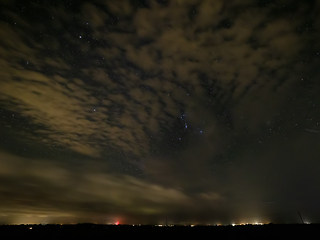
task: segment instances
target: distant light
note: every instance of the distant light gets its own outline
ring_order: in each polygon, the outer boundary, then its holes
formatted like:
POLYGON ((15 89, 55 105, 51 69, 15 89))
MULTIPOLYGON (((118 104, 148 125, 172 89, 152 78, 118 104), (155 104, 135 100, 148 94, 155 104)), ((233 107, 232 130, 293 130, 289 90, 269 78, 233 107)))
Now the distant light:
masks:
POLYGON ((115 223, 115 225, 119 225, 119 221, 115 223))
POLYGON ((194 227, 194 225, 191 225, 191 227, 194 227))
POLYGON ((32 230, 32 227, 29 227, 30 230, 32 230))
POLYGON ((202 131, 199 132, 202 133, 202 131))
POLYGON ((82 38, 80 34, 79 38, 82 38))
POLYGON ((235 226, 237 224, 232 224, 232 226, 235 226))

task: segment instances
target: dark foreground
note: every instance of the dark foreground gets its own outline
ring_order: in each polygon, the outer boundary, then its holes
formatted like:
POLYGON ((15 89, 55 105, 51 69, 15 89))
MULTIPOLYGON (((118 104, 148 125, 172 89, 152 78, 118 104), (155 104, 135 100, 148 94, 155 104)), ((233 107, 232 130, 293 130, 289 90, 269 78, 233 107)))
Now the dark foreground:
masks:
POLYGON ((63 239, 67 237, 66 239, 142 239, 304 239, 308 238, 315 239, 320 239, 320 224, 301 224, 279 225, 247 226, 196 226, 192 227, 188 226, 163 227, 147 226, 131 226, 121 225, 117 226, 107 225, 81 224, 75 225, 6 225, 0 226, 0 239, 63 239))

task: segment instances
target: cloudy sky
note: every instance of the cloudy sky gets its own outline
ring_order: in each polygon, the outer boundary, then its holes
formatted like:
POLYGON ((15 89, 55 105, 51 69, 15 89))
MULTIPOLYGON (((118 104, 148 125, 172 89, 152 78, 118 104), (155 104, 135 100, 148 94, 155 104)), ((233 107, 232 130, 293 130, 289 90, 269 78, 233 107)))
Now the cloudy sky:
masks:
POLYGON ((149 0, 35 1, 1 0, 0 20, 0 223, 70 223, 85 222, 108 223, 166 223, 224 223, 265 221, 286 223, 300 222, 298 210, 305 221, 320 222, 319 192, 320 176, 320 114, 319 55, 320 7, 319 1, 300 1, 282 0, 276 1, 170 0, 149 0))

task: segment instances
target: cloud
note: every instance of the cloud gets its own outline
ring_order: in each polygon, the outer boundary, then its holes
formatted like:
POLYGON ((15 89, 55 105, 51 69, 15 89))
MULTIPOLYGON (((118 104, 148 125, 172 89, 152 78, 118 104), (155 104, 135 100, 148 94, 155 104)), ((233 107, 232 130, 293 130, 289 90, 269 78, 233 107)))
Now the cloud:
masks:
POLYGON ((172 216, 176 214, 185 212, 200 201, 206 204, 215 200, 218 204, 222 197, 216 193, 204 193, 197 196, 187 195, 184 191, 155 184, 148 183, 137 178, 124 175, 114 174, 108 174, 98 170, 91 170, 87 168, 71 168, 62 163, 55 161, 51 161, 44 159, 30 159, 18 157, 1 151, 1 163, 0 177, 3 184, 0 189, 1 203, 1 212, 7 216, 14 219, 16 214, 20 213, 20 218, 27 215, 33 215, 35 218, 41 215, 45 215, 62 220, 64 216, 73 217, 78 220, 88 211, 94 216, 103 216, 107 219, 116 215, 123 218, 136 214, 147 219, 150 216, 162 216, 166 214, 172 216))
POLYGON ((95 29, 97 29, 104 26, 105 24, 106 19, 107 21, 108 16, 105 12, 101 10, 97 7, 93 5, 88 3, 84 3, 82 6, 83 12, 84 12, 85 20, 86 24, 95 29))
MULTIPOLYGON (((267 8, 247 7, 248 3, 231 3, 204 1, 183 2, 173 1, 166 7, 154 2, 150 3, 150 8, 139 8, 135 10, 128 1, 102 3, 105 7, 101 8, 89 3, 81 4, 84 19, 71 26, 72 30, 57 35, 45 29, 44 24, 40 22, 32 29, 32 23, 8 10, 7 14, 11 21, 12 26, 1 23, 2 35, 7 36, 1 40, 2 69, 1 92, 1 102, 11 102, 6 108, 32 120, 35 124, 45 126, 45 130, 35 130, 41 135, 34 140, 66 146, 74 151, 93 156, 99 156, 105 148, 122 150, 140 157, 150 152, 150 133, 157 134, 161 128, 170 126, 180 115, 181 111, 192 112, 199 103, 212 104, 212 112, 218 114, 220 110, 219 105, 228 106, 226 110, 233 116, 233 125, 235 132, 247 127, 252 132, 259 131, 265 120, 272 121, 283 106, 285 99, 291 96, 300 80, 289 65, 295 66, 299 63, 292 61, 307 47, 308 37, 294 32, 299 23, 298 19, 290 19, 279 16, 269 20, 266 16, 278 7, 272 4, 267 8), (271 111, 260 111, 260 115, 251 113, 260 110, 271 94, 274 98, 268 107, 271 111), (27 29, 37 36, 41 33, 42 38, 32 38, 27 29), (252 17, 257 21, 248 21, 252 17), (76 68, 82 65, 80 71, 76 68), (244 11, 237 11, 240 7, 244 11)), ((67 22, 72 22, 63 6, 46 9, 52 13, 51 26, 60 28, 67 22)), ((304 14, 303 7, 298 14, 304 14)))

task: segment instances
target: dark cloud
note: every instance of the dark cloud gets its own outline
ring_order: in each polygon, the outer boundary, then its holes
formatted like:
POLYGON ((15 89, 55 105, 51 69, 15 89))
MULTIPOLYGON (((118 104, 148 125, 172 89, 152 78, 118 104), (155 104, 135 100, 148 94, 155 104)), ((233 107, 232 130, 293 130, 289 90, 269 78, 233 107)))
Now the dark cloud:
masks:
MULTIPOLYGON (((316 1, 293 3, 268 1, 164 1, 99 1, 77 3, 31 4, 20 1, 4 2, 0 25, 0 59, 0 86, 1 128, 5 139, 2 146, 0 178, 11 187, 2 186, 3 211, 14 215, 23 212, 37 216, 43 215, 80 219, 84 211, 93 211, 100 220, 101 213, 110 215, 123 214, 129 219, 135 216, 158 219, 171 212, 180 222, 198 215, 200 220, 207 208, 222 219, 232 215, 229 211, 250 211, 250 205, 243 207, 234 203, 245 196, 255 195, 260 203, 279 196, 289 202, 295 197, 297 169, 304 169, 305 183, 309 181, 319 182, 315 172, 309 167, 303 168, 299 162, 309 154, 312 160, 302 166, 312 165, 318 152, 317 139, 319 112, 317 108, 319 87, 316 83, 319 52, 316 33, 320 26, 316 1), (24 154, 25 150, 16 150, 22 144, 39 145, 47 155, 54 154, 60 147, 70 158, 65 165, 60 165, 44 154, 28 159, 24 154), (101 166, 100 170, 68 169, 75 155, 89 159, 78 161, 88 166, 101 166), (283 180, 281 174, 286 178, 286 195, 274 187, 283 180), (289 164, 292 170, 288 175, 280 171, 289 164), (13 143, 8 143, 9 138, 16 139, 13 143), (193 209, 184 216, 185 209, 193 209), (9 202, 11 196, 18 200, 9 202)), ((262 207, 258 212, 268 211, 262 207)))

